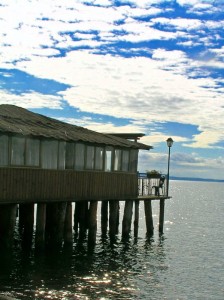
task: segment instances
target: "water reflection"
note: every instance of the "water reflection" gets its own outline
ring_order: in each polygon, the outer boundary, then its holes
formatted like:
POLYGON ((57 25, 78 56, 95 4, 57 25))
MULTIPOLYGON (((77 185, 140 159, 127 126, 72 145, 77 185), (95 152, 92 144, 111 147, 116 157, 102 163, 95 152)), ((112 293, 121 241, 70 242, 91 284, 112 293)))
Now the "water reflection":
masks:
MULTIPOLYGON (((166 206, 165 224, 166 230, 164 235, 158 235, 156 228, 154 236, 150 238, 145 238, 145 226, 144 219, 140 220, 139 239, 130 238, 122 241, 119 233, 113 243, 109 236, 102 238, 98 236, 95 248, 89 248, 86 238, 82 243, 75 239, 72 247, 67 246, 55 251, 36 252, 32 248, 26 252, 21 251, 21 242, 18 237, 13 252, 0 253, 0 292, 8 293, 19 299, 34 299, 38 300, 53 299, 142 299, 223 299, 223 283, 224 279, 223 268, 223 241, 221 228, 223 228, 223 209, 224 202, 220 200, 223 194, 223 185, 219 185, 220 190, 217 195, 217 184, 212 190, 213 184, 209 185, 202 183, 195 184, 184 182, 176 182, 178 190, 171 193, 175 196, 166 206), (194 197, 189 197, 188 191, 194 189, 194 197)), ((154 216, 154 224, 158 223, 158 212, 154 216)))
POLYGON ((10 292, 19 299, 114 299, 119 297, 119 299, 139 299, 140 295, 144 294, 145 289, 141 290, 141 284, 146 283, 148 287, 159 284, 160 280, 156 272, 166 271, 166 258, 164 248, 165 239, 162 237, 157 241, 150 239, 137 239, 131 238, 124 241, 117 238, 113 243, 109 237, 99 237, 95 248, 89 248, 86 240, 74 243, 72 247, 65 247, 54 251, 36 252, 32 249, 24 252, 16 247, 12 253, 8 253, 5 257, 1 256, 1 262, 0 281, 1 285, 0 288, 2 292, 10 292))

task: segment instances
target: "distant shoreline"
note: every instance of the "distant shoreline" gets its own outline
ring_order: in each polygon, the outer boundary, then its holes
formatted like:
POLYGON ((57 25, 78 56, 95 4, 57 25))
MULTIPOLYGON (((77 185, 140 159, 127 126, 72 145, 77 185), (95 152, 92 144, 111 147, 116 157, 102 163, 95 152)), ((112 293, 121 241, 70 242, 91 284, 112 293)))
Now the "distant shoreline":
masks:
POLYGON ((210 179, 200 178, 184 177, 180 177, 170 176, 170 180, 174 180, 187 181, 196 181, 211 182, 223 182, 224 184, 224 180, 216 179, 210 179))

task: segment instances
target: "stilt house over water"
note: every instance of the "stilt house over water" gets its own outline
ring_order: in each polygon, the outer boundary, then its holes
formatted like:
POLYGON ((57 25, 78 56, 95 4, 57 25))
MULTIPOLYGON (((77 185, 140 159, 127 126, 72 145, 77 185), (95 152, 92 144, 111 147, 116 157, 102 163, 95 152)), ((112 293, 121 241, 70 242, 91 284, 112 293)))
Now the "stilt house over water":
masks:
POLYGON ((98 133, 84 128, 62 122, 45 116, 34 113, 20 107, 9 105, 0 105, 0 203, 34 203, 43 202, 116 199, 132 199, 138 196, 138 185, 137 166, 139 149, 148 150, 153 147, 113 135, 98 133))
POLYGON ((125 200, 124 212, 122 224, 122 237, 128 237, 131 229, 133 204, 135 203, 134 226, 134 236, 138 237, 139 211, 139 200, 144 201, 147 233, 150 237, 153 233, 153 224, 151 200, 160 200, 159 232, 163 233, 164 213, 164 200, 170 197, 164 193, 160 197, 159 192, 152 195, 152 191, 155 187, 154 179, 141 178, 137 175, 138 149, 149 150, 151 146, 139 143, 138 139, 143 134, 104 134, 66 123, 34 113, 22 108, 11 105, 0 105, 0 243, 0 249, 11 247, 14 237, 15 224, 18 216, 19 231, 22 236, 23 245, 31 245, 33 236, 35 203, 36 205, 35 247, 41 250, 44 246, 68 244, 73 244, 73 228, 80 238, 84 237, 88 227, 88 244, 94 244, 96 240, 97 220, 97 205, 101 200, 101 225, 102 237, 107 234, 109 210, 109 233, 112 238, 118 233, 119 219, 119 200, 125 200), (72 202, 75 202, 74 220, 72 225, 72 202))

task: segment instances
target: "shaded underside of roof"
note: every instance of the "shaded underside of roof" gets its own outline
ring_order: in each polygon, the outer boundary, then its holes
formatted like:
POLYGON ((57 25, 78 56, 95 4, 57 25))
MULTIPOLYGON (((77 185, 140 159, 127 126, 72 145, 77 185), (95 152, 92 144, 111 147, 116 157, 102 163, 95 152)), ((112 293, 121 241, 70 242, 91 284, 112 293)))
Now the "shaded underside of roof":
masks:
POLYGON ((141 143, 133 142, 127 140, 116 136, 99 133, 79 126, 73 125, 66 123, 38 114, 29 111, 23 108, 12 105, 4 104, 0 106, 0 132, 5 133, 9 133, 20 134, 26 136, 40 137, 51 138, 59 140, 70 141, 78 142, 78 141, 97 144, 132 148, 150 150, 152 147, 141 143))
POLYGON ((107 134, 116 136, 127 139, 132 140, 138 140, 142 137, 146 135, 142 133, 107 133, 107 134))

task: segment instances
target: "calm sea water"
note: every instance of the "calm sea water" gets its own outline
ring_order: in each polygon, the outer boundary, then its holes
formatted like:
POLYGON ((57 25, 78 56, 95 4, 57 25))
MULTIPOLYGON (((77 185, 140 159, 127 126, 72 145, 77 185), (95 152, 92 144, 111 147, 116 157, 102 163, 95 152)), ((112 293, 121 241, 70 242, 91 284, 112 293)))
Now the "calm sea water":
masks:
POLYGON ((72 249, 62 251, 56 254, 50 253, 38 256, 32 251, 26 254, 21 251, 18 244, 13 253, 8 253, 0 256, 0 293, 13 296, 19 299, 136 299, 201 299, 224 300, 224 292, 224 184, 220 183, 188 182, 182 181, 170 181, 170 192, 172 199, 166 201, 164 235, 159 238, 158 229, 158 221, 159 203, 154 200, 153 207, 155 234, 151 240, 145 239, 145 226, 143 204, 140 208, 142 216, 140 222, 139 237, 136 241, 133 237, 126 243, 122 242, 119 234, 115 243, 111 244, 109 239, 101 240, 99 227, 96 247, 92 250, 88 250, 86 243, 80 244, 75 242, 72 249))

